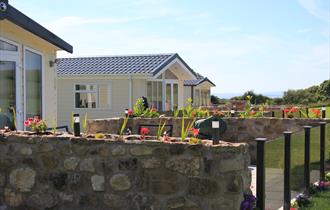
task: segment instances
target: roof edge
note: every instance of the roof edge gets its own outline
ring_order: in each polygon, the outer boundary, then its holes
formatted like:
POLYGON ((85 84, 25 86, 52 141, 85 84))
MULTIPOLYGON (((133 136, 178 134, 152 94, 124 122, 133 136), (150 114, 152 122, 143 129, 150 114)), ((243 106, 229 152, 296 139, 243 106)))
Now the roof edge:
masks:
MULTIPOLYGON (((73 53, 73 47, 69 44, 44 27, 27 16, 18 10, 14 7, 7 3, 6 5, 7 7, 6 11, 2 12, 0 19, 0 20, 5 19, 6 19, 15 24, 19 26, 37 36, 58 47, 61 49, 66 51, 70 53, 73 53)), ((6 4, 6 1, 2 2, 6 4)))

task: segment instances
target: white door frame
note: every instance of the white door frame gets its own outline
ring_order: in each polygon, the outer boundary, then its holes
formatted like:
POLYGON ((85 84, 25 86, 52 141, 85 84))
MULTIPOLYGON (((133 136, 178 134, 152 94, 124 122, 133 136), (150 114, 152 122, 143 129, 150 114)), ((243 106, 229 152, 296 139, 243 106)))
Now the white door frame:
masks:
POLYGON ((23 130, 23 122, 24 116, 23 118, 24 113, 23 100, 22 93, 23 95, 22 77, 21 64, 21 49, 20 45, 14 42, 9 40, 2 37, 0 37, 0 40, 4 41, 10 44, 17 46, 18 51, 10 51, 0 50, 0 60, 3 61, 15 62, 16 63, 15 67, 15 76, 16 82, 15 80, 16 86, 16 105, 15 103, 16 109, 16 122, 17 130, 23 130))
MULTIPOLYGON (((175 84, 179 85, 178 80, 172 80, 169 79, 165 80, 165 104, 166 102, 166 98, 167 98, 166 94, 167 94, 166 88, 167 84, 170 84, 171 90, 171 99, 170 104, 171 102, 170 107, 171 111, 175 111, 173 109, 173 104, 174 100, 173 95, 174 97, 173 90, 174 90, 173 85, 175 84)), ((179 101, 179 98, 178 99, 179 101)))

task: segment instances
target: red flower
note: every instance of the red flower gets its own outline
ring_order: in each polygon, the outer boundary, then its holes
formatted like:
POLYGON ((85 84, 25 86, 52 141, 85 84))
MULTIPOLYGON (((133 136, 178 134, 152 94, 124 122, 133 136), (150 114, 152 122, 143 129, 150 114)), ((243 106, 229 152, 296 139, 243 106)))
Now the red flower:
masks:
POLYGON ((128 113, 127 111, 128 115, 129 116, 133 116, 134 112, 132 109, 128 109, 128 113))
POLYGON ((284 113, 289 113, 290 111, 290 109, 286 108, 284 109, 284 113))
POLYGON ((297 210, 297 208, 291 207, 290 210, 297 210))
POLYGON ((290 111, 292 113, 298 112, 297 111, 297 107, 292 107, 290 111))
POLYGON ((141 127, 141 133, 142 135, 146 135, 151 131, 147 128, 143 127, 142 129, 141 127))
POLYGON ((193 118, 196 117, 196 112, 194 110, 191 114, 191 118, 192 116, 193 118))
POLYGON ((257 113, 253 110, 249 112, 249 115, 252 116, 256 114, 257 113))
POLYGON ((317 109, 315 108, 311 110, 317 117, 320 117, 321 113, 320 109, 317 109))
POLYGON ((28 118, 28 120, 29 122, 33 122, 33 118, 28 118))
POLYGON ((193 128, 191 130, 193 134, 195 137, 199 135, 199 129, 193 128))

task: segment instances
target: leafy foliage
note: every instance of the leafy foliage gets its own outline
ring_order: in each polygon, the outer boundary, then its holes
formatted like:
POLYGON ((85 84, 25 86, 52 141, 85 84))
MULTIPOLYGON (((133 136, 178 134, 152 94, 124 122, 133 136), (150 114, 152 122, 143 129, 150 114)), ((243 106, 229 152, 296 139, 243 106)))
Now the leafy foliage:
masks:
POLYGON ((137 100, 133 108, 134 112, 134 115, 137 117, 141 117, 144 113, 145 109, 144 102, 142 98, 141 98, 137 99, 137 100))

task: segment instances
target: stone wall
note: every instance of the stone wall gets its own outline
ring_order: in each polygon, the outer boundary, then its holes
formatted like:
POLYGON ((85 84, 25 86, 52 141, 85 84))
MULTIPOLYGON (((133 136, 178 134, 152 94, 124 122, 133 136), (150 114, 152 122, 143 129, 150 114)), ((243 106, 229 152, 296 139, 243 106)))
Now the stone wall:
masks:
MULTIPOLYGON (((221 139, 230 142, 246 142, 250 144, 250 151, 251 161, 255 162, 256 158, 255 145, 255 138, 260 137, 264 137, 269 139, 273 139, 283 135, 283 132, 289 130, 295 132, 302 130, 304 125, 317 126, 321 119, 308 119, 268 118, 240 118, 235 117, 231 118, 222 118, 227 124, 227 131, 221 135, 221 139)), ((118 133, 122 124, 123 120, 122 118, 110 118, 112 119, 89 120, 88 125, 88 133, 118 133)), ((165 118, 156 118, 151 119, 141 118, 129 119, 127 126, 132 128, 134 134, 139 132, 139 125, 144 124, 148 124, 159 125, 160 120, 164 123, 165 118)), ((173 136, 181 136, 181 127, 182 118, 167 118, 169 125, 173 125, 173 136)), ((330 123, 330 119, 322 120, 330 123)), ((158 127, 155 127, 154 134, 158 127)))
POLYGON ((215 146, 205 144, 193 145, 181 143, 164 143, 157 141, 123 141, 100 140, 79 138, 42 136, 0 135, 0 210, 16 209, 33 210, 37 209, 90 210, 96 209, 129 210, 147 209, 152 210, 166 209, 173 210, 219 210, 238 209, 244 192, 249 192, 250 180, 248 144, 225 143, 215 146))
MULTIPOLYGON (((276 138, 285 131, 289 130, 295 132, 302 130, 305 125, 317 126, 321 119, 310 119, 266 118, 240 118, 235 117, 231 118, 222 118, 227 124, 227 131, 220 137, 225 140, 232 142, 248 142, 258 137, 264 137, 270 139, 276 138)), ((155 125, 152 135, 156 135, 155 133, 161 120, 162 124, 167 119, 167 125, 173 125, 173 136, 177 137, 181 137, 182 118, 132 118, 127 122, 127 127, 131 128, 133 133, 138 134, 139 132, 139 126, 144 124, 155 125)), ((103 133, 118 134, 119 131, 123 122, 123 118, 111 118, 107 119, 88 120, 87 133, 103 133)), ((186 119, 186 126, 191 119, 186 119)), ((330 119, 322 120, 330 123, 330 119)))

